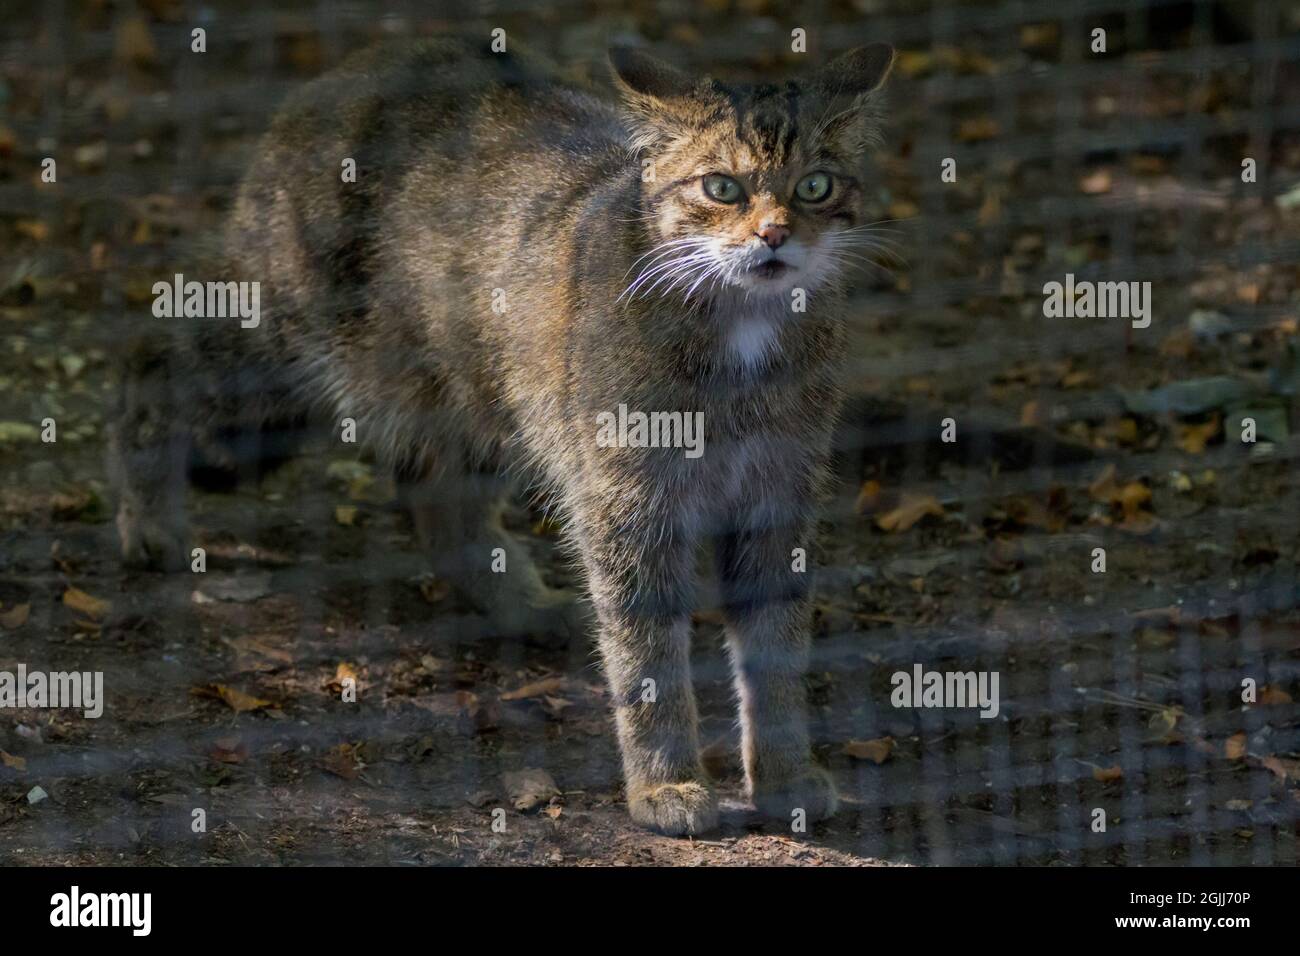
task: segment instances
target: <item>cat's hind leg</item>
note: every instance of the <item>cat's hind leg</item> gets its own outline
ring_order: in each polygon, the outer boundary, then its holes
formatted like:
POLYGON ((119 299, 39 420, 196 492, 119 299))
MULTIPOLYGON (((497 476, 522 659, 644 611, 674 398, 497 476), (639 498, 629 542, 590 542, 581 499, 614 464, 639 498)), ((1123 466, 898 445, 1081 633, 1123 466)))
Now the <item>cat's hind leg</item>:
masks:
POLYGON ((526 546, 503 526, 501 518, 513 483, 498 471, 480 469, 462 446, 450 440, 438 450, 439 463, 418 459, 397 469, 399 489, 412 515, 419 541, 431 557, 433 573, 449 581, 486 616, 494 633, 503 636, 530 636, 568 640, 586 631, 586 611, 573 593, 547 586, 526 546))
POLYGON ((187 469, 192 446, 193 426, 189 405, 177 393, 179 381, 171 354, 139 347, 128 357, 115 409, 108 424, 108 474, 116 505, 116 523, 123 563, 131 567, 173 571, 185 567, 187 538, 185 511, 188 488, 187 469))

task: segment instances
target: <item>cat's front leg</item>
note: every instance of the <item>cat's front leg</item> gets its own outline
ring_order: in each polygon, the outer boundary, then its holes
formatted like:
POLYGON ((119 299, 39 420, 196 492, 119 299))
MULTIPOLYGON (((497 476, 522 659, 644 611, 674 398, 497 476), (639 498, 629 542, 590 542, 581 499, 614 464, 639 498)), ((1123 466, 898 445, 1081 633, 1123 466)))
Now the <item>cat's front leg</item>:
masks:
POLYGON ((625 493, 576 510, 575 530, 599 623, 599 644, 612 696, 630 814, 635 822, 671 836, 696 835, 716 827, 718 817, 716 798, 700 762, 696 709, 689 664, 690 636, 690 603, 693 596, 694 542, 672 515, 652 506, 654 498, 625 493))
POLYGON ((799 810, 808 821, 833 815, 839 802, 830 776, 811 760, 804 677, 809 655, 810 606, 804 566, 795 549, 807 550, 808 538, 802 522, 783 525, 739 528, 717 541, 717 553, 724 605, 727 637, 740 712, 743 762, 749 795, 760 813, 789 822, 799 810))

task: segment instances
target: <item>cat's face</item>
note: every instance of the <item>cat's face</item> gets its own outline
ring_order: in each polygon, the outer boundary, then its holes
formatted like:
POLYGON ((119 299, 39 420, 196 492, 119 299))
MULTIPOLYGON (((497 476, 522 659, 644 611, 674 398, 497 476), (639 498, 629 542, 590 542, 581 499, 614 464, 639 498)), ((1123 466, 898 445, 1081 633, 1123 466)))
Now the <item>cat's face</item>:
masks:
POLYGON ((747 296, 785 296, 798 287, 812 292, 841 275, 870 241, 870 224, 863 221, 862 155, 879 135, 872 95, 892 65, 893 50, 877 44, 851 51, 802 83, 781 86, 733 87, 708 79, 697 80, 643 54, 621 49, 611 53, 615 74, 634 122, 634 142, 654 176, 644 187, 646 222, 653 246, 631 275, 627 295, 650 295, 679 290, 691 297, 729 288, 743 290, 747 296))

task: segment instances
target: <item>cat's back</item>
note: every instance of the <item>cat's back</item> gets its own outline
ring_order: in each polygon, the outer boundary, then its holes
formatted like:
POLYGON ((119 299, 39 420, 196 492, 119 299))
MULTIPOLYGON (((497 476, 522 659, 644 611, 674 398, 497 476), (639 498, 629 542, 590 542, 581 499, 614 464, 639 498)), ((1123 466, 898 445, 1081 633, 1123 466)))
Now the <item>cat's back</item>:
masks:
POLYGON ((298 305, 346 290, 359 295, 396 251, 392 245, 413 239, 401 220, 430 223, 437 233, 452 222, 462 231, 552 215, 549 199, 585 191, 626 163, 626 132, 617 109, 596 92, 564 77, 545 59, 510 42, 506 51, 493 51, 491 39, 455 37, 383 42, 350 56, 336 68, 305 85, 285 101, 260 144, 242 184, 226 232, 226 247, 247 275, 277 280, 273 283, 298 305))
MULTIPOLYGON (((262 141, 240 192, 243 205, 274 202, 276 191, 287 191, 304 202, 393 193, 410 172, 441 158, 487 169, 500 162, 527 163, 534 154, 559 153, 573 159, 575 154, 602 153, 617 147, 625 134, 617 111, 592 90, 564 77, 543 56, 521 49, 493 52, 490 39, 448 38, 382 42, 348 57, 338 67, 305 85, 285 101, 262 141)), ((327 202, 330 211, 346 209, 327 202)))

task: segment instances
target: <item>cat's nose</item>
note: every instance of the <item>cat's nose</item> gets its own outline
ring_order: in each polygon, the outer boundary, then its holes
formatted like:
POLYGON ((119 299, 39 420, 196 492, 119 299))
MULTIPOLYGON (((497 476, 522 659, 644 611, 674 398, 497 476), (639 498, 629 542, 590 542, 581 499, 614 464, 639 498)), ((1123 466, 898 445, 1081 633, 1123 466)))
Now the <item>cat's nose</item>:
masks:
POLYGON ((783 244, 790 233, 789 228, 783 225, 775 224, 764 224, 756 234, 770 249, 777 249, 783 244))

